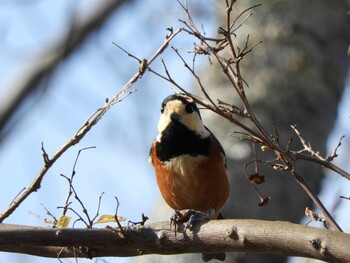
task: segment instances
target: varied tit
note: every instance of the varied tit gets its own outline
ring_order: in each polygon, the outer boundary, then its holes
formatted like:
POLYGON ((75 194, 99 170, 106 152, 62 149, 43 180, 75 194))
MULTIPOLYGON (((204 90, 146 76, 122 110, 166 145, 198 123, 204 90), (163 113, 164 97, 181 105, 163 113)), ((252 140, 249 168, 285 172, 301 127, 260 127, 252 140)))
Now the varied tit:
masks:
MULTIPOLYGON (((150 158, 155 170, 157 182, 161 193, 167 204, 173 209, 177 211, 184 211, 188 210, 202 212, 208 219, 216 219, 220 216, 220 212, 230 196, 230 184, 226 168, 226 160, 223 148, 211 131, 203 125, 199 110, 195 103, 189 98, 181 94, 176 94, 167 97, 163 102, 161 106, 161 114, 158 125, 159 134, 152 144, 150 152, 150 158)), ((223 261, 226 256, 224 253, 214 253, 210 254, 202 254, 202 260, 208 261, 214 258, 223 261)))

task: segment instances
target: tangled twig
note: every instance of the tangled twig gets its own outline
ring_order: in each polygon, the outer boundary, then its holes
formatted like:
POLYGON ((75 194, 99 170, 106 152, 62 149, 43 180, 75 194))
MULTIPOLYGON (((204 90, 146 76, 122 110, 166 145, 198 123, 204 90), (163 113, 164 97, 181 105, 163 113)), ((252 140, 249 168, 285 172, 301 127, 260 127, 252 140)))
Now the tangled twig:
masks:
MULTIPOLYGON (((333 228, 342 231, 338 224, 335 221, 300 173, 296 168, 296 162, 301 159, 320 164, 334 171, 350 180, 350 174, 346 172, 331 162, 337 155, 337 150, 341 144, 341 140, 331 156, 322 157, 320 153, 313 150, 310 143, 305 141, 295 126, 291 126, 292 130, 290 138, 286 146, 282 146, 281 144, 276 126, 275 127, 275 137, 271 136, 263 126, 256 116, 250 105, 249 101, 245 93, 245 87, 246 83, 241 74, 240 67, 241 61, 261 43, 261 41, 249 47, 249 34, 243 48, 236 47, 234 43, 235 34, 234 31, 243 25, 250 15, 235 27, 238 20, 243 14, 259 5, 252 6, 241 13, 232 21, 232 16, 234 1, 226 0, 226 24, 225 28, 220 27, 218 33, 223 36, 220 38, 210 38, 201 33, 196 26, 192 18, 187 5, 180 3, 187 16, 187 21, 179 20, 184 26, 183 31, 197 38, 200 44, 194 44, 194 56, 199 55, 206 55, 215 59, 219 64, 224 74, 231 84, 242 105, 241 106, 231 105, 222 101, 215 102, 208 94, 208 90, 203 84, 200 78, 185 60, 178 49, 173 48, 176 54, 196 80, 205 99, 203 99, 187 91, 181 87, 171 75, 163 60, 164 74, 152 71, 150 71, 168 82, 195 102, 203 107, 212 111, 228 120, 243 130, 243 132, 236 132, 255 143, 260 145, 261 149, 272 151, 275 155, 275 160, 264 162, 279 171, 290 172, 296 180, 323 214, 325 219, 333 228), (297 135, 303 146, 303 150, 291 151, 291 145, 294 134, 297 135), (221 52, 224 48, 229 48, 229 52, 221 52), (210 44, 214 41, 214 45, 210 44), (218 46, 223 48, 218 49, 218 46)), ((265 201, 253 182, 252 184, 260 197, 262 203, 265 201)))
POLYGON ((42 144, 42 148, 44 163, 44 165, 36 177, 26 189, 20 193, 4 212, 0 214, 0 223, 2 222, 15 211, 15 210, 29 195, 38 190, 45 175, 56 161, 70 148, 80 142, 83 137, 90 131, 93 126, 97 124, 109 109, 114 105, 118 103, 127 97, 136 90, 130 90, 134 83, 144 75, 146 71, 156 58, 160 56, 168 46, 169 42, 177 35, 181 32, 181 28, 175 32, 170 32, 165 38, 164 42, 149 60, 143 59, 141 61, 139 70, 134 75, 115 96, 105 102, 104 106, 96 110, 68 141, 50 158, 42 144))

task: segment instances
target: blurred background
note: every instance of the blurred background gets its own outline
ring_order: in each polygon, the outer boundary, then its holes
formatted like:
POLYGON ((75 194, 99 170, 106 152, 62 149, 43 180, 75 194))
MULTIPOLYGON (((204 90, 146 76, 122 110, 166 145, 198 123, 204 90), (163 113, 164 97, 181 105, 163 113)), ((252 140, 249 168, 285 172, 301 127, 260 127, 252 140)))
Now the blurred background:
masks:
MULTIPOLYGON (((35 0, 31 2, 0 0, 0 151, 0 172, 2 180, 0 187, 0 211, 4 211, 19 192, 31 183, 43 166, 41 142, 51 157, 104 102, 106 98, 111 98, 138 70, 139 64, 116 47, 113 41, 141 59, 150 58, 162 43, 169 27, 176 29, 182 25, 177 19, 187 19, 180 5, 175 0, 119 1, 106 0, 54 1, 35 0), (58 63, 50 63, 56 55, 58 63)), ((350 41, 349 1, 273 1, 241 1, 236 6, 236 14, 254 4, 263 3, 261 7, 251 10, 253 16, 237 32, 237 43, 243 46, 248 33, 253 44, 263 40, 263 44, 246 57, 242 64, 243 76, 249 85, 248 96, 256 113, 269 132, 273 134, 272 122, 276 123, 282 142, 287 143, 291 124, 297 124, 305 139, 310 140, 314 149, 325 155, 332 153, 341 136, 345 135, 335 163, 349 172, 348 156, 350 148, 349 131, 350 105, 348 48, 350 41)), ((81 142, 67 151, 53 166, 45 176, 39 191, 31 195, 4 223, 45 226, 43 219, 48 218, 44 206, 58 219, 62 211, 56 207, 63 205, 68 191, 68 183, 60 174, 70 176, 79 149, 92 146, 97 147, 82 152, 77 163, 74 187, 92 217, 96 212, 99 197, 104 191, 99 214, 114 214, 116 195, 120 202, 119 214, 132 221, 139 221, 143 212, 150 218, 149 222, 168 220, 172 211, 164 204, 157 187, 152 166, 148 162, 148 153, 152 140, 156 137, 160 106, 163 99, 174 92, 168 83, 149 73, 133 86, 137 91, 112 108, 81 142)), ((272 199, 267 207, 258 207, 259 200, 243 174, 243 165, 252 159, 251 145, 230 136, 238 128, 208 112, 203 112, 204 123, 220 138, 227 154, 232 186, 232 196, 223 213, 229 218, 256 218, 307 223, 304 214, 305 206, 313 207, 309 199, 290 175, 278 173, 261 167, 267 183, 258 188, 272 199)), ((348 214, 350 203, 338 196, 350 196, 349 182, 340 176, 330 173, 315 165, 301 163, 298 168, 345 231, 349 231, 348 214)), ((196 57, 196 68, 212 96, 230 103, 239 105, 237 98, 216 64, 211 65, 205 57, 196 57)), ((216 36, 217 27, 224 23, 225 1, 210 1, 188 0, 190 11, 199 28, 202 23, 207 36, 216 36)), ((200 94, 194 80, 174 53, 169 48, 162 56, 169 70, 178 83, 192 92, 200 94)), ((200 262, 200 255, 178 255, 174 256, 146 256, 135 258, 115 258, 93 259, 94 262, 200 262)), ((276 256, 235 253, 228 256, 227 262, 288 262, 286 258, 276 256)), ((57 260, 0 252, 0 262, 57 262, 57 260)), ((185 51, 193 48, 193 39, 183 33, 172 42, 173 46, 183 48, 182 53, 190 63, 193 57, 185 51)), ((162 64, 159 60, 150 67, 162 73, 162 64)), ((265 153, 259 153, 258 158, 266 160, 272 157, 265 153)), ((81 212, 81 207, 74 201, 72 207, 81 212)), ((307 262, 303 259, 294 258, 290 262, 307 262)), ((73 258, 62 262, 76 262, 73 258)), ((78 262, 91 262, 87 258, 78 262)))

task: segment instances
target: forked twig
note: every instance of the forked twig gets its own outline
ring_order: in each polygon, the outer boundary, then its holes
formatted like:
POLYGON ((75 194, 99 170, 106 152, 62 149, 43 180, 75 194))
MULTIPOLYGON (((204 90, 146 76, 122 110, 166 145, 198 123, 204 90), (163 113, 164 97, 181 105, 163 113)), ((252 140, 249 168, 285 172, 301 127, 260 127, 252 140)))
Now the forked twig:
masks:
POLYGON ((76 173, 76 171, 75 169, 80 155, 82 151, 88 150, 89 149, 93 149, 97 147, 93 146, 91 147, 86 147, 79 150, 75 160, 73 166, 70 178, 67 177, 63 175, 60 176, 63 176, 68 181, 69 185, 68 191, 64 206, 63 205, 63 210, 62 215, 66 215, 67 210, 71 202, 70 203, 70 198, 74 190, 73 187, 73 180, 76 173))
POLYGON ((345 137, 345 135, 342 135, 340 139, 339 140, 339 141, 332 154, 327 156, 326 159, 328 161, 333 161, 337 156, 338 158, 338 154, 337 152, 339 148, 342 144, 342 141, 345 137))
POLYGON ((4 212, 0 214, 0 223, 4 221, 7 217, 11 215, 16 208, 31 194, 39 189, 41 185, 42 180, 45 175, 54 163, 70 148, 80 142, 80 141, 91 129, 95 125, 99 122, 99 121, 112 106, 124 99, 128 96, 134 92, 130 89, 135 82, 141 77, 143 76, 149 66, 154 60, 160 56, 167 47, 169 43, 182 29, 180 29, 175 32, 172 32, 166 36, 164 42, 149 60, 142 60, 140 68, 134 75, 115 96, 113 96, 111 100, 106 101, 104 106, 95 111, 88 119, 66 143, 50 158, 44 150, 44 165, 38 174, 29 187, 18 196, 9 206, 4 212))
MULTIPOLYGON (((115 197, 116 201, 116 208, 114 217, 118 227, 117 229, 113 228, 114 227, 107 226, 107 228, 112 230, 113 232, 117 232, 121 234, 123 238, 126 238, 126 234, 127 234, 125 229, 124 228, 121 224, 119 220, 118 214, 118 210, 120 205, 119 201, 117 197, 115 197)), ((143 214, 142 215, 144 221, 145 220, 145 221, 149 218, 145 217, 145 219, 143 214)))
POLYGON ((292 173, 297 182, 299 183, 304 190, 309 196, 315 204, 320 210, 324 216, 327 222, 336 230, 343 232, 343 231, 328 211, 321 201, 313 191, 309 185, 307 183, 301 174, 294 170, 293 169, 292 173))
MULTIPOLYGON (((228 43, 229 53, 229 58, 222 57, 216 48, 211 46, 207 39, 211 39, 202 35, 195 25, 193 21, 187 5, 180 4, 186 13, 188 18, 187 21, 180 20, 185 26, 184 32, 196 37, 199 41, 201 45, 195 44, 195 47, 201 47, 197 54, 204 54, 215 58, 221 67, 224 73, 227 77, 243 105, 243 114, 236 114, 215 105, 208 94, 199 77, 183 58, 179 53, 177 49, 173 49, 184 63, 186 68, 193 74, 205 97, 210 103, 207 102, 188 92, 178 85, 169 72, 164 62, 163 65, 166 76, 156 73, 160 77, 169 82, 186 95, 205 108, 209 109, 221 116, 229 120, 236 125, 244 130, 244 134, 253 141, 260 144, 265 149, 273 151, 276 156, 275 164, 271 164, 275 170, 291 172, 296 180, 310 197, 323 214, 327 221, 337 230, 342 231, 330 214, 300 174, 295 169, 295 161, 302 159, 325 165, 327 167, 350 179, 350 175, 330 162, 330 161, 337 156, 336 152, 340 143, 331 157, 324 158, 317 152, 313 151, 311 145, 305 141, 295 127, 292 126, 293 131, 287 145, 286 149, 281 147, 276 128, 275 129, 277 136, 276 138, 272 137, 266 130, 255 115, 245 94, 244 85, 245 82, 241 75, 240 68, 240 61, 258 45, 263 42, 259 42, 251 47, 248 47, 249 35, 247 37, 245 45, 242 50, 235 47, 232 39, 234 26, 240 16, 252 8, 260 5, 253 6, 244 11, 231 23, 231 15, 235 1, 230 1, 226 0, 226 28, 219 28, 219 33, 224 36, 219 40, 228 43), (290 150, 292 140, 295 133, 298 136, 304 147, 301 151, 295 152, 290 150), (253 127, 251 128, 239 119, 240 116, 248 118, 253 127)), ((237 28, 241 27, 247 19, 245 19, 237 28)))

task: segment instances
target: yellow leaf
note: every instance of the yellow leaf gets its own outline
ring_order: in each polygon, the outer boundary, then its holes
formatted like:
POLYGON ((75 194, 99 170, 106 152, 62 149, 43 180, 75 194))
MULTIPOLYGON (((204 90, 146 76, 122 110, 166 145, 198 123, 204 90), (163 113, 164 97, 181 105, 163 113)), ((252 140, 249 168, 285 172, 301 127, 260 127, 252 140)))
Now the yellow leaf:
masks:
POLYGON ((262 151, 268 150, 272 150, 270 149, 272 148, 266 145, 262 145, 261 148, 262 151))
MULTIPOLYGON (((95 224, 102 223, 116 222, 116 220, 115 215, 101 215, 97 221, 96 220, 95 224)), ((125 221, 127 219, 124 217, 119 216, 117 217, 119 222, 125 221)))
POLYGON ((60 227, 68 227, 68 226, 70 222, 72 217, 67 216, 63 215, 61 215, 58 221, 57 225, 60 227))

